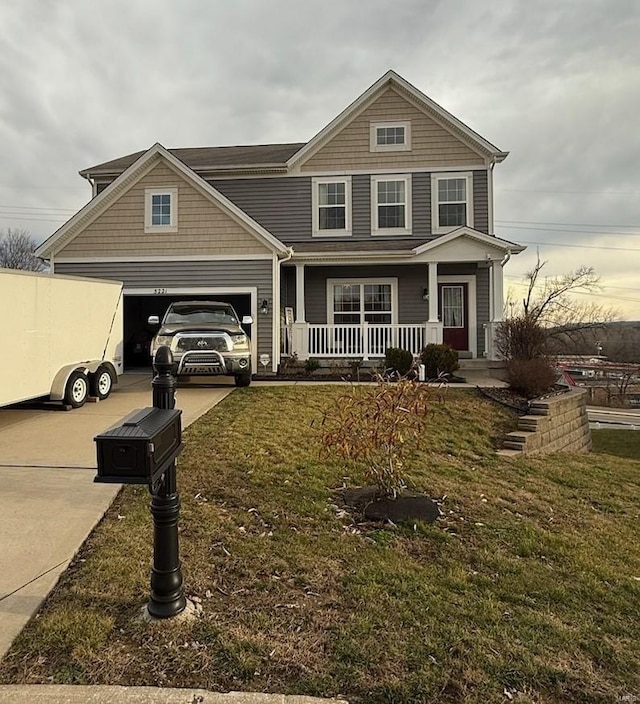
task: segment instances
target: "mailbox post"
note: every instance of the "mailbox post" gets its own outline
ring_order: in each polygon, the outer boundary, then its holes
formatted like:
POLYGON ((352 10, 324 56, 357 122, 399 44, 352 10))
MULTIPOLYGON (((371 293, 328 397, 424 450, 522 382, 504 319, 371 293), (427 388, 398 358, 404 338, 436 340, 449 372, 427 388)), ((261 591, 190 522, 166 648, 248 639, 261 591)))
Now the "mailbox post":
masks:
MULTIPOLYGON (((151 593, 148 605, 149 614, 158 618, 167 618, 181 613, 186 608, 186 600, 183 589, 183 580, 179 555, 178 524, 180 501, 177 489, 176 462, 174 457, 156 483, 150 484, 151 496, 150 508, 154 525, 154 554, 151 578, 151 593)), ((152 382, 153 394, 153 407, 165 410, 174 410, 176 379, 171 373, 172 363, 172 355, 170 349, 165 346, 159 349, 155 358, 156 374, 152 382)))
POLYGON ((96 437, 98 470, 95 482, 147 484, 151 494, 150 510, 154 526, 153 564, 151 576, 151 593, 147 607, 149 614, 157 618, 168 618, 180 614, 186 607, 179 553, 178 524, 180 504, 176 479, 176 459, 183 447, 181 439, 181 411, 175 409, 175 378, 171 375, 172 355, 169 347, 161 347, 156 354, 155 363, 157 373, 152 382, 154 407, 135 411, 118 424, 96 437))

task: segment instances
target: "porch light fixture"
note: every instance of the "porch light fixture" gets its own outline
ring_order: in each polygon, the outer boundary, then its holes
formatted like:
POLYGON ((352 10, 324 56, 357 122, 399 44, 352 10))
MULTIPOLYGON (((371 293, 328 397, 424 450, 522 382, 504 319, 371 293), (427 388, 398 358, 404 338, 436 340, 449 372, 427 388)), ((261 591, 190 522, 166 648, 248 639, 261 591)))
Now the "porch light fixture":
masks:
POLYGON ((428 301, 429 299, 429 289, 427 288, 423 288, 422 295, 422 300, 424 301, 428 301))
POLYGON ((264 315, 268 314, 268 300, 264 298, 261 302, 260 307, 260 313, 264 314, 264 315))

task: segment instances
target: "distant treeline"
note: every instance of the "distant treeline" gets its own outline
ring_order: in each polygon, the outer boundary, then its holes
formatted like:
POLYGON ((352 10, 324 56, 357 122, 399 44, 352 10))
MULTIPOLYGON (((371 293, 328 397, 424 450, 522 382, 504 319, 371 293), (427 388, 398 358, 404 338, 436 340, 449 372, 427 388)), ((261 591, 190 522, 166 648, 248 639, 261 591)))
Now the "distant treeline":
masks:
POLYGON ((559 329, 554 330, 549 340, 551 354, 569 354, 592 355, 601 354, 605 356, 611 361, 640 364, 640 320, 631 322, 615 322, 603 324, 595 327, 580 330, 568 328, 563 330, 559 329))

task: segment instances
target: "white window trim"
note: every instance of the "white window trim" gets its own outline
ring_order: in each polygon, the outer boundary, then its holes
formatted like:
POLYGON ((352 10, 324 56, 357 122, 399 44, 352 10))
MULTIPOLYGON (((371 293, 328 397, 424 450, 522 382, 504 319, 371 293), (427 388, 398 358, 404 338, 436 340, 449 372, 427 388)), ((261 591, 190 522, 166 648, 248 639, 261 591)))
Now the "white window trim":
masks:
POLYGON ((411 151, 411 121, 385 121, 381 122, 370 123, 370 152, 386 152, 411 151), (405 133, 405 144, 395 144, 377 145, 377 128, 390 128, 392 127, 404 127, 405 133))
POLYGON ((394 277, 378 277, 368 278, 348 277, 346 278, 332 278, 326 280, 327 302, 327 320, 329 324, 334 324, 333 285, 350 284, 391 284, 391 324, 397 324, 398 318, 398 279, 394 277))
POLYGON ((473 184, 473 177, 472 172, 450 172, 448 173, 431 173, 431 204, 432 232, 435 234, 442 234, 450 232, 457 229, 462 226, 440 226, 439 221, 438 182, 440 180, 466 178, 467 212, 467 220, 466 227, 474 228, 473 184))
POLYGON ((350 236, 352 233, 352 201, 351 176, 340 176, 338 177, 312 178, 312 236, 317 237, 331 237, 350 236), (327 229, 320 230, 319 225, 319 200, 318 193, 320 184, 326 184, 329 183, 345 183, 345 229, 335 229, 331 230, 327 229))
POLYGON ((412 184, 411 175, 407 174, 395 175, 381 175, 371 176, 371 213, 372 235, 394 235, 403 236, 412 234, 412 211, 411 206, 412 184), (377 183, 387 181, 404 181, 405 185, 405 228, 380 228, 379 223, 378 194, 377 183))
POLYGON ((158 188, 154 189, 145 189, 145 225, 144 229, 145 233, 170 233, 178 231, 178 188, 158 188), (170 224, 166 225, 152 225, 152 197, 159 195, 170 195, 170 224))

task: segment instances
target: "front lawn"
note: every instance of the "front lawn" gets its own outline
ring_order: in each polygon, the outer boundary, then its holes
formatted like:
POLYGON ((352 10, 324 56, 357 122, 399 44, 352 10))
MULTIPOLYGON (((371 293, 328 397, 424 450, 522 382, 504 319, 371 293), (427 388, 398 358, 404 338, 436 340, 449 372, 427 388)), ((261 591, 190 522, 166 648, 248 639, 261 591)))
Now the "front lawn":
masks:
POLYGON ((619 430, 617 439, 593 434, 597 454, 508 461, 494 455, 499 437, 514 426, 514 417, 472 392, 450 392, 444 404, 433 399, 421 450, 408 467, 414 486, 440 499, 444 516, 434 525, 393 526, 362 523, 341 504, 340 487, 363 484, 362 469, 319 459, 317 419, 344 387, 287 387, 239 389, 188 430, 178 472, 182 500, 181 551, 187 593, 202 600, 203 616, 191 624, 139 624, 134 618, 147 597, 152 533, 146 487, 125 487, 39 614, 21 634, 0 666, 0 683, 83 683, 167 686, 345 696, 352 702, 407 704, 426 702, 613 702, 640 694, 640 460, 623 456, 638 434, 619 430))

